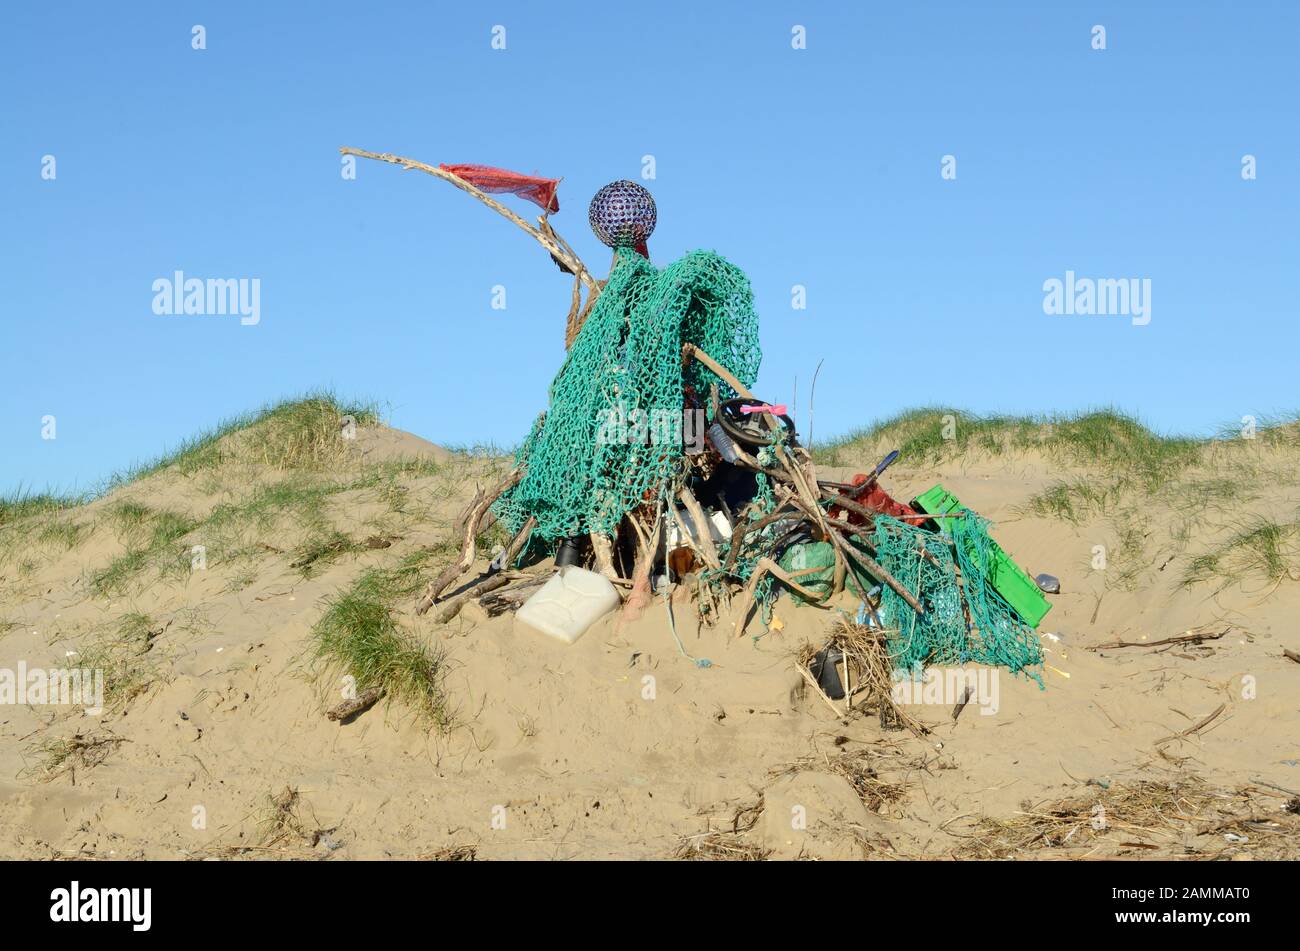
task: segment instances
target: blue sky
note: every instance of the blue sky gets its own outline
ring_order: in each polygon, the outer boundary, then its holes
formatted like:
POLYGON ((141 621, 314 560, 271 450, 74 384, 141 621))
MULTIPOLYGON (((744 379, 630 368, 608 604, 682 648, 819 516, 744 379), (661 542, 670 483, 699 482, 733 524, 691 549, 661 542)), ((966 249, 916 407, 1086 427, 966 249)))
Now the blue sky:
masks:
POLYGON ((805 408, 818 360, 815 436, 836 434, 912 406, 941 403, 983 412, 1046 413, 1115 404, 1164 431, 1207 433, 1228 420, 1294 409, 1300 238, 1300 60, 1294 53, 1300 10, 1293 2, 913 2, 511 3, 7 3, 0 15, 0 172, 3 384, 0 388, 0 488, 83 490, 225 418, 318 386, 383 403, 393 424, 442 443, 516 443, 526 432, 561 361, 570 283, 531 240, 462 194, 422 174, 362 160, 355 181, 342 178, 338 146, 393 152, 433 163, 480 162, 564 179, 554 225, 601 274, 610 259, 585 222, 588 199, 609 180, 641 177, 643 155, 654 155, 659 224, 649 249, 660 267, 693 248, 713 248, 745 269, 754 284, 765 352, 757 393, 805 408), (179 270, 192 277, 261 279, 260 319, 154 315, 152 282, 179 270), (1044 282, 1070 271, 1081 277, 1150 279, 1152 321, 1044 314, 1044 282), (1242 180, 1242 156, 1255 155, 1257 179, 1242 180), (794 284, 807 287, 807 309, 791 308, 794 284), (191 49, 193 25, 206 27, 206 50, 191 49), (506 310, 491 309, 493 286, 506 287, 506 310), (806 27, 807 49, 792 49, 793 26, 806 27), (1093 50, 1093 25, 1106 27, 1106 50, 1093 50), (493 26, 506 27, 506 50, 492 49, 493 26), (940 176, 945 154, 956 157, 956 179, 940 176), (42 439, 42 418, 53 415, 57 438, 42 439), (56 178, 41 178, 45 155, 55 156, 56 178))

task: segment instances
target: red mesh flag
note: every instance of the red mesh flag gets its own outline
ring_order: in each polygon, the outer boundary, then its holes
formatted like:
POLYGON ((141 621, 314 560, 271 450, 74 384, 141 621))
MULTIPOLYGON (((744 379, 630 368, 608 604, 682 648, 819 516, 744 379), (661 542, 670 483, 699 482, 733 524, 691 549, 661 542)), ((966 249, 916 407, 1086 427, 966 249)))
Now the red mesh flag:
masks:
POLYGON ((512 193, 535 203, 545 211, 555 213, 560 210, 556 192, 560 180, 525 175, 507 170, 487 166, 467 164, 457 165, 440 164, 440 169, 463 179, 487 193, 512 193))

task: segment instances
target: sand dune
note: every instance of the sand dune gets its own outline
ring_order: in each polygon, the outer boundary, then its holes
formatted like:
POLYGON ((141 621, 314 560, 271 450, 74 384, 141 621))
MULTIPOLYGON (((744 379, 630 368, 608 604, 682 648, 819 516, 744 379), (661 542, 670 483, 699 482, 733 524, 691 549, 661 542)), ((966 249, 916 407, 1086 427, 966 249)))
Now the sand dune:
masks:
MULTIPOLYGON (((452 452, 362 417, 355 440, 337 441, 338 407, 271 416, 213 439, 83 505, 14 507, 0 524, 0 668, 97 665, 109 670, 105 712, 36 704, 0 706, 0 855, 5 857, 624 858, 715 857, 1294 856, 1300 773, 1300 666, 1282 653, 1300 648, 1294 625, 1300 594, 1291 530, 1300 501, 1293 443, 1267 439, 1243 449, 1197 448, 1159 490, 1139 489, 1112 466, 1063 456, 1057 444, 1016 438, 905 453, 884 479, 893 496, 905 500, 940 481, 993 522, 995 538, 1026 568, 1059 576, 1062 588, 1041 628, 1048 651, 1045 686, 1000 672, 994 713, 973 704, 953 724, 949 702, 907 708, 933 731, 923 738, 883 729, 875 717, 833 713, 792 668, 795 651, 823 639, 835 613, 779 601, 773 631, 756 619, 738 640, 727 621, 698 629, 693 611, 675 612, 685 651, 713 662, 703 669, 678 652, 662 601, 623 631, 609 619, 567 648, 472 607, 445 626, 414 615, 415 589, 453 556, 452 522, 476 486, 496 478, 506 461, 452 452), (374 628, 413 648, 388 658, 403 673, 430 663, 436 698, 418 684, 342 725, 325 718, 348 673, 321 646, 323 618, 351 593, 343 607, 378 611, 374 628), (1253 525, 1276 525, 1273 542, 1237 542, 1253 525), (1200 643, 1144 646, 1192 631, 1205 635, 1200 643), (1243 480, 1240 492, 1200 490, 1224 478, 1243 480)), ((875 434, 827 451, 823 476, 846 476, 873 464, 893 433, 875 434)), ((500 536, 484 536, 481 568, 500 536)))

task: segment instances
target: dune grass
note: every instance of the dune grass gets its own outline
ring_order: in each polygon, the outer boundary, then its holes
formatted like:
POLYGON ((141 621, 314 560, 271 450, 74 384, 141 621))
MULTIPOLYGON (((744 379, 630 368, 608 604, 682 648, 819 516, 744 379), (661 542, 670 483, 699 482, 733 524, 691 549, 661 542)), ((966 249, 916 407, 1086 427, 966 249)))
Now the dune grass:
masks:
MULTIPOLYGON (((32 541, 69 550, 95 529, 94 522, 74 517, 70 513, 109 493, 166 470, 186 476, 215 471, 227 464, 255 465, 293 473, 319 473, 332 467, 349 451, 343 424, 349 417, 358 427, 373 425, 380 419, 373 404, 343 402, 328 391, 317 391, 295 399, 285 400, 225 421, 157 459, 112 476, 98 490, 78 495, 34 492, 22 488, 0 498, 0 564, 21 552, 17 577, 27 577, 39 569, 40 559, 32 554, 32 541)), ((134 498, 115 503, 107 510, 105 522, 126 540, 127 551, 91 576, 92 589, 99 594, 123 591, 128 581, 147 567, 160 565, 176 573, 189 562, 188 556, 174 544, 204 521, 152 506, 134 498)), ((289 483, 252 502, 266 513, 295 503, 300 510, 331 490, 325 487, 308 488, 289 483)), ((385 475, 377 472, 367 477, 377 479, 385 475)))
POLYGON ((26 766, 19 774, 19 778, 30 778, 40 782, 48 782, 66 773, 89 770, 103 763, 118 746, 128 741, 107 730, 91 730, 84 733, 80 732, 68 737, 45 738, 28 750, 29 755, 37 757, 39 761, 26 766))
POLYGON ((328 390, 317 390, 302 396, 267 405, 255 411, 227 419, 152 461, 140 464, 110 478, 105 488, 106 492, 170 468, 187 476, 233 461, 266 465, 284 469, 316 469, 335 459, 342 446, 340 436, 342 420, 349 417, 359 426, 373 425, 380 420, 376 404, 344 401, 328 390))
POLYGON ((1000 415, 980 416, 956 409, 933 407, 907 411, 814 448, 815 461, 828 465, 862 464, 878 452, 898 448, 906 465, 936 464, 960 456, 1038 450, 1066 462, 1088 464, 1157 481, 1195 458, 1205 440, 1156 434, 1135 418, 1108 407, 1080 414, 1033 417, 1000 415))
POLYGON ((394 615, 394 607, 400 600, 412 598, 419 589, 436 553, 440 558, 446 553, 423 550, 407 556, 393 568, 368 570, 346 591, 331 600, 312 632, 312 651, 326 696, 331 696, 337 677, 352 676, 357 694, 372 688, 381 688, 390 702, 396 701, 410 708, 421 720, 446 731, 453 721, 443 686, 444 653, 437 647, 426 647, 399 626, 394 615))
POLYGON ((1253 577, 1276 583, 1284 579, 1300 580, 1300 518, 1288 521, 1257 514, 1244 519, 1229 536, 1188 562, 1181 580, 1184 588, 1211 581, 1218 581, 1221 587, 1253 577))
POLYGON ((34 517, 52 515, 74 508, 83 503, 85 497, 72 495, 62 495, 46 493, 31 493, 21 488, 16 491, 0 498, 0 528, 34 517))
POLYGON ((118 619, 114 627, 106 631, 84 646, 74 660, 78 668, 103 671, 104 709, 109 710, 121 709, 149 690, 161 678, 161 667, 151 655, 154 637, 162 630, 147 613, 132 611, 118 619))
POLYGON ((123 592, 132 578, 148 566, 164 564, 174 566, 188 562, 188 555, 178 542, 196 528, 200 522, 181 513, 161 508, 156 509, 136 501, 122 501, 107 509, 107 518, 125 540, 128 549, 90 577, 91 589, 100 596, 123 592))
POLYGON ((354 471, 293 469, 276 481, 256 484, 232 500, 215 505, 206 515, 190 518, 129 499, 107 508, 103 519, 126 542, 127 550, 91 576, 92 590, 101 595, 124 593, 130 582, 151 569, 163 577, 180 578, 190 570, 190 544, 203 545, 208 568, 261 559, 269 553, 288 554, 294 567, 307 577, 343 557, 367 551, 365 544, 335 527, 330 507, 332 498, 349 492, 371 490, 385 513, 373 519, 375 533, 384 534, 393 520, 430 519, 433 506, 460 489, 454 464, 441 464, 428 459, 403 459, 366 463, 354 471), (416 499, 405 481, 441 477, 434 484, 423 483, 416 499))
POLYGON ((404 474, 429 474, 438 470, 431 460, 409 460, 368 465, 357 475, 340 479, 333 476, 349 450, 343 427, 349 417, 359 426, 373 425, 379 419, 372 407, 342 404, 329 394, 317 394, 298 400, 284 402, 227 422, 159 460, 114 480, 123 487, 168 468, 187 476, 204 471, 215 479, 214 491, 247 478, 238 474, 251 466, 264 478, 266 471, 287 473, 284 479, 255 485, 235 501, 219 504, 204 517, 192 517, 155 507, 137 499, 120 500, 105 510, 104 520, 126 543, 127 550, 91 576, 91 589, 102 595, 122 593, 132 579, 151 568, 174 578, 190 568, 190 551, 177 543, 187 535, 205 548, 209 559, 231 560, 264 554, 268 546, 255 544, 248 534, 290 525, 307 536, 306 546, 319 543, 317 557, 307 559, 318 567, 355 546, 339 544, 329 524, 324 505, 330 496, 351 489, 393 483, 404 474))
POLYGON ((314 469, 333 461, 340 446, 341 421, 349 416, 359 428, 380 422, 377 404, 343 401, 328 390, 319 390, 297 397, 269 404, 257 410, 228 419, 190 439, 156 459, 139 464, 111 476, 95 491, 75 495, 33 491, 22 488, 0 497, 0 528, 40 515, 49 515, 75 508, 136 481, 172 468, 186 476, 231 461, 258 463, 284 469, 314 469))

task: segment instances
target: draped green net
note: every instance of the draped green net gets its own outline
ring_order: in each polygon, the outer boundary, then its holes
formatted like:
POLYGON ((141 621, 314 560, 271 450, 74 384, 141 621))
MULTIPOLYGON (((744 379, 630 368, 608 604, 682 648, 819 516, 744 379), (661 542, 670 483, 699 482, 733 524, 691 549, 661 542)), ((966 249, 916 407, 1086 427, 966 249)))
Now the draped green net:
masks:
POLYGON ((1030 669, 1043 663, 1039 636, 988 582, 992 562, 987 520, 969 512, 963 517, 946 520, 945 533, 928 531, 887 516, 876 515, 873 541, 877 551, 877 562, 921 602, 926 614, 917 614, 891 586, 883 586, 880 616, 886 627, 897 630, 889 645, 896 669, 918 672, 928 664, 955 665, 970 663, 1007 667, 1013 672, 1026 674, 1043 686, 1041 673, 1030 669))
POLYGON ((516 457, 527 468, 523 480, 499 499, 493 509, 506 528, 517 532, 530 515, 538 518, 533 538, 549 545, 562 538, 592 532, 613 535, 625 514, 655 499, 664 481, 675 476, 684 452, 683 429, 699 418, 682 413, 688 386, 704 406, 711 385, 717 384, 722 400, 738 396, 731 387, 695 360, 683 366, 682 345, 694 343, 749 388, 756 378, 761 358, 751 287, 743 271, 711 251, 694 251, 660 271, 638 253, 620 251, 609 278, 550 387, 548 412, 539 418, 516 457))

